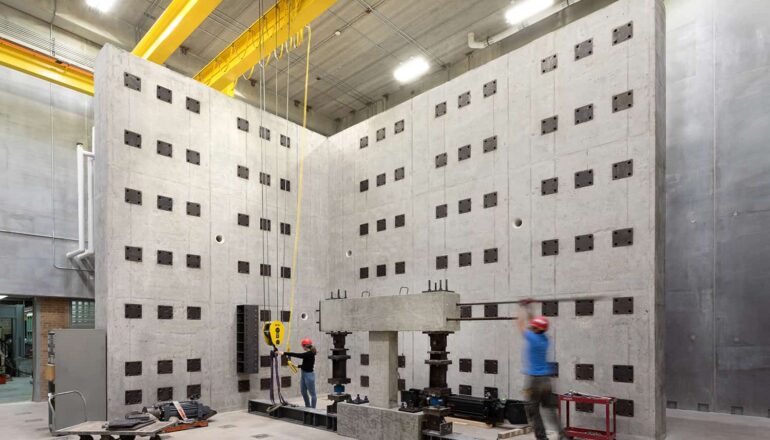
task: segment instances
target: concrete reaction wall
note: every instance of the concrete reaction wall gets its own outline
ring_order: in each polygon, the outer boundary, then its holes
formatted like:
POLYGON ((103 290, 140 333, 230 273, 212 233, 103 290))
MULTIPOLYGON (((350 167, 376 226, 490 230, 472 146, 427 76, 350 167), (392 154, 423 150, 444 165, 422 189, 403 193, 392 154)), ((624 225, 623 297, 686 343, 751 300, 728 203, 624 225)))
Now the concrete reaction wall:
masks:
POLYGON ((766 417, 770 414, 770 322, 767 318, 770 302, 767 289, 770 284, 770 235, 766 232, 770 219, 770 182, 767 171, 770 166, 767 142, 768 115, 770 111, 770 49, 766 37, 770 31, 770 3, 759 0, 734 2, 683 0, 668 0, 668 123, 666 279, 667 395, 668 406, 683 409, 724 412, 766 417))
MULTIPOLYGON (((552 316, 554 359, 558 364, 557 393, 571 390, 619 397, 619 432, 650 439, 663 433, 662 350, 663 177, 665 156, 664 15, 662 1, 623 0, 557 30, 513 52, 330 138, 331 288, 347 289, 349 296, 420 294, 428 280, 446 279, 463 301, 499 300, 529 297, 559 300, 556 312, 549 303, 542 311, 552 316), (575 302, 581 298, 592 298, 594 302, 575 302)), ((449 337, 450 366, 449 381, 454 391, 482 395, 489 391, 503 397, 521 398, 521 342, 511 322, 464 322, 461 331, 449 337), (471 372, 460 372, 459 359, 470 359, 471 372)), ((422 388, 428 384, 427 335, 402 332, 400 345, 402 386, 422 388)), ((368 351, 365 334, 350 336, 353 360, 348 368, 353 392, 364 394, 374 367, 359 360, 368 351)), ((513 305, 488 310, 478 306, 471 309, 472 316, 509 316, 517 312, 513 305)), ((580 414, 590 424, 593 416, 580 414)))
POLYGON ((75 152, 78 141, 90 146, 92 111, 92 98, 82 94, 0 66, 0 294, 93 298, 91 274, 74 270, 64 254, 77 248, 77 197, 75 152))
MULTIPOLYGON (((196 394, 218 410, 244 409, 248 398, 266 397, 265 382, 270 370, 264 367, 257 376, 236 373, 236 305, 257 304, 275 320, 290 308, 290 277, 299 277, 292 338, 297 349, 299 337, 318 337, 315 312, 327 279, 328 218, 325 199, 327 191, 324 137, 305 131, 305 188, 302 212, 302 242, 297 273, 289 273, 295 234, 295 208, 297 193, 298 147, 302 130, 295 125, 226 96, 195 81, 107 45, 98 56, 96 69, 97 205, 97 327, 108 331, 108 412, 113 417, 166 398, 183 399, 196 394)), ((298 386, 296 375, 285 387, 287 394, 296 393, 298 386)), ((325 363, 319 361, 319 383, 324 383, 325 363)))

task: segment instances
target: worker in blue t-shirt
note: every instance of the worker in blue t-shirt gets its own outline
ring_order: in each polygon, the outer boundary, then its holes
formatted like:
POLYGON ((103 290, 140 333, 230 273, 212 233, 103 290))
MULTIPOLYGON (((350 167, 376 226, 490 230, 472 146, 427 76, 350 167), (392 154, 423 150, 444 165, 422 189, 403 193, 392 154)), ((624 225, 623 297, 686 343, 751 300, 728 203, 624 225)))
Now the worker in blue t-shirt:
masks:
POLYGON ((532 300, 524 300, 519 303, 520 307, 520 313, 517 321, 518 327, 524 338, 523 365, 523 373, 527 376, 524 391, 526 397, 530 403, 527 407, 528 416, 534 430, 537 440, 548 440, 540 408, 542 404, 545 415, 558 431, 559 439, 567 438, 562 428, 554 407, 554 403, 551 394, 550 378, 554 373, 552 365, 548 362, 547 358, 550 342, 546 332, 550 323, 545 316, 532 317, 529 306, 532 300))

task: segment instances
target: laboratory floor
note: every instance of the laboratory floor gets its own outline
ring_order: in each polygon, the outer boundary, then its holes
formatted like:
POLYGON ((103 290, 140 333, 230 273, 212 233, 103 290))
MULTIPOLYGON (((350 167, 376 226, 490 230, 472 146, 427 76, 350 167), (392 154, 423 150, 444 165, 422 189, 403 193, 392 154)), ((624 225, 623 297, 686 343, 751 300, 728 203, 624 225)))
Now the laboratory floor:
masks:
MULTIPOLYGON (((198 440, 210 439, 223 440, 249 440, 254 439, 287 440, 307 439, 320 440, 338 440, 342 438, 333 433, 246 413, 244 410, 217 414, 208 427, 164 435, 163 439, 198 440)), ((770 431, 770 418, 763 418, 674 410, 667 410, 667 440, 743 440, 767 438, 770 431)), ((0 425, 4 438, 18 440, 52 439, 47 427, 47 412, 46 403, 33 402, 0 404, 0 425)), ((496 439, 496 430, 476 428, 457 424, 456 431, 482 439, 496 439)), ((520 440, 533 440, 534 436, 531 434, 514 437, 520 440)), ((78 440, 74 437, 57 437, 61 439, 78 440)))

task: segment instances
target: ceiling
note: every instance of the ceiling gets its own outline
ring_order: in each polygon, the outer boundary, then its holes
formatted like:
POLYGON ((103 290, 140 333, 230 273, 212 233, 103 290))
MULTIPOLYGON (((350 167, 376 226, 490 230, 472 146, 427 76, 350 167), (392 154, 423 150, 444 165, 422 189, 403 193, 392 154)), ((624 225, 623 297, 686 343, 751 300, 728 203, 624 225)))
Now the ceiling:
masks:
MULTIPOLYGON (((510 0, 339 0, 333 6, 312 23, 311 70, 309 104, 315 114, 333 121, 343 119, 399 92, 404 87, 393 79, 392 72, 399 63, 415 55, 423 55, 430 61, 432 74, 464 60, 471 50, 467 45, 467 32, 474 32, 480 37, 492 35, 506 28, 502 12, 511 4, 510 0)), ((172 0, 118 0, 113 10, 106 14, 100 14, 86 7, 84 0, 0 0, 4 4, 49 22, 53 19, 54 25, 100 45, 109 42, 130 50, 172 0)), ((192 76, 258 18, 276 0, 224 0, 166 63, 170 68, 192 76)), ((288 94, 289 102, 302 99, 304 76, 305 46, 276 63, 270 63, 265 72, 266 88, 275 96, 277 74, 279 103, 286 100, 287 66, 289 71, 288 94)), ((260 80, 260 69, 256 68, 251 76, 260 80)), ((241 81, 238 90, 250 85, 248 81, 241 81)))

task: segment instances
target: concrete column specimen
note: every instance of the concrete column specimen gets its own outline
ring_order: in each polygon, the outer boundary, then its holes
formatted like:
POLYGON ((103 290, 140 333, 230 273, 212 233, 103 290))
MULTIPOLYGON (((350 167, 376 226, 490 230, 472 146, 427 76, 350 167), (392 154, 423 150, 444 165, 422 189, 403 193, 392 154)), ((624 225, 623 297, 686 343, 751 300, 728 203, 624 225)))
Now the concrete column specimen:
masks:
POLYGON ((373 369, 370 385, 370 401, 372 406, 384 408, 392 408, 397 406, 398 398, 397 363, 398 359, 398 333, 390 331, 374 331, 369 333, 370 363, 373 369))

